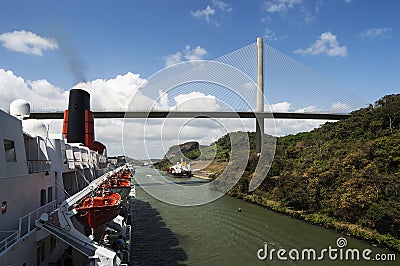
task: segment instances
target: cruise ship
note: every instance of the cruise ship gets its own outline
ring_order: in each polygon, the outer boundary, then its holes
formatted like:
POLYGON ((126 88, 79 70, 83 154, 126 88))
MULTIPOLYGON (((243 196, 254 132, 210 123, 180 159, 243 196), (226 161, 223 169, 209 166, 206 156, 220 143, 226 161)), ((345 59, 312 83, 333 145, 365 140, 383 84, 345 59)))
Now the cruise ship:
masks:
POLYGON ((130 179, 130 165, 111 168, 107 160, 107 151, 106 146, 95 140, 93 114, 90 110, 90 96, 88 92, 78 89, 71 89, 69 97, 68 109, 64 113, 63 127, 59 134, 49 134, 48 129, 41 120, 30 119, 30 104, 19 98, 10 104, 10 113, 0 110, 0 191, 1 212, 0 217, 0 265, 19 265, 24 266, 39 265, 129 265, 130 226, 126 223, 129 219, 129 199, 135 196, 134 186, 130 186, 129 181, 121 182, 118 178, 130 179), (122 199, 119 194, 108 189, 115 183, 129 185, 129 190, 122 199))

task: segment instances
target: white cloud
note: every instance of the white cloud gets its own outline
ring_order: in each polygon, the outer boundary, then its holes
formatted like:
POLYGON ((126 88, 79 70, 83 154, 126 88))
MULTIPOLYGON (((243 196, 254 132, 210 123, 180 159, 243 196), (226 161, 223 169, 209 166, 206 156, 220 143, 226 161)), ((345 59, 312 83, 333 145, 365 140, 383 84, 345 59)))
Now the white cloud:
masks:
POLYGON ((186 45, 184 50, 180 52, 177 52, 173 54, 169 54, 169 55, 163 57, 164 61, 166 67, 179 63, 186 61, 201 60, 208 54, 207 50, 201 47, 202 46, 197 46, 193 48, 192 49, 190 45, 186 45))
MULTIPOLYGON (((274 14, 278 14, 282 16, 286 16, 290 12, 296 16, 294 17, 302 17, 306 23, 310 23, 315 20, 316 16, 319 12, 320 7, 322 2, 316 2, 313 8, 310 8, 310 4, 306 5, 303 0, 269 0, 265 2, 265 9, 267 13, 272 15, 274 14)), ((268 21, 272 19, 271 17, 267 17, 262 19, 268 21)))
POLYGON ((272 104, 268 106, 265 106, 264 110, 269 110, 272 112, 284 112, 305 113, 314 113, 320 111, 316 106, 307 106, 303 108, 301 108, 294 110, 293 111, 291 103, 287 102, 281 102, 279 103, 272 104))
POLYGON ((295 113, 315 113, 319 111, 321 111, 315 106, 309 106, 295 110, 295 113))
MULTIPOLYGON (((303 15, 306 23, 311 23, 315 18, 313 14, 310 9, 306 6, 302 6, 301 8, 301 12, 303 15)), ((318 11, 317 11, 319 7, 317 6, 316 5, 315 10, 316 14, 318 11)))
POLYGON ((143 120, 138 122, 134 121, 126 121, 124 130, 125 148, 128 153, 135 154, 142 158, 146 156, 146 148, 151 158, 161 158, 168 150, 170 146, 189 141, 200 141, 206 139, 216 140, 229 132, 233 132, 238 130, 245 131, 254 131, 254 127, 255 123, 253 119, 246 121, 241 121, 241 119, 208 119, 204 118, 200 119, 191 118, 183 119, 173 119, 152 119, 145 121, 143 120))
MULTIPOLYGON (((321 120, 310 120, 288 119, 275 119, 274 122, 275 129, 274 131, 276 136, 282 136, 290 134, 295 134, 301 132, 307 132, 313 129, 318 127, 327 121, 321 120)), ((272 104, 269 107, 271 112, 281 112, 286 113, 284 112, 305 113, 314 113, 318 111, 318 108, 314 106, 309 106, 293 110, 291 103, 287 102, 282 102, 278 103, 272 104)), ((272 129, 265 128, 271 132, 272 132, 272 129)), ((269 110, 266 107, 265 110, 269 110)), ((271 124, 268 125, 271 126, 271 124)))
POLYGON ((340 46, 339 41, 338 43, 337 37, 330 32, 323 32, 317 39, 314 44, 312 44, 309 48, 296 50, 295 53, 302 54, 308 54, 313 55, 324 54, 330 56, 336 56, 345 57, 347 54, 347 47, 345 46, 340 46))
MULTIPOLYGON (((228 132, 239 131, 254 131, 255 125, 254 119, 197 119, 190 118, 186 119, 125 119, 95 119, 95 138, 107 146, 109 155, 127 154, 136 158, 146 158, 146 148, 151 158, 161 158, 170 146, 192 140, 200 141, 204 139, 216 140, 228 132)), ((149 108, 155 104, 156 99, 151 99, 144 95, 141 89, 148 80, 142 79, 139 74, 128 73, 124 75, 119 75, 111 79, 97 79, 89 82, 77 84, 74 88, 83 88, 91 93, 91 108, 101 110, 102 107, 112 110, 125 108, 132 98, 135 108, 149 108)), ((13 72, 0 69, 0 107, 7 110, 11 101, 24 95, 25 100, 31 103, 32 107, 37 110, 42 109, 47 110, 52 109, 63 110, 67 108, 69 93, 53 85, 46 80, 27 81, 20 77, 16 76, 13 72)), ((220 107, 215 96, 194 91, 189 93, 173 96, 174 103, 168 107, 168 94, 162 91, 158 91, 159 103, 163 108, 188 111, 219 111, 220 107)), ((280 136, 310 130, 325 122, 317 120, 283 120, 265 120, 266 133, 275 134, 280 136)), ((271 110, 277 112, 288 112, 292 110, 292 105, 287 101, 270 105, 271 110)), ((50 133, 61 133, 62 120, 43 121, 50 126, 50 133)), ((297 112, 307 112, 315 110, 313 105, 293 111, 297 112)), ((346 104, 336 103, 332 105, 332 110, 344 109, 346 104)))
POLYGON ((191 11, 192 16, 199 19, 203 19, 208 22, 210 22, 212 16, 214 16, 216 11, 215 10, 215 9, 210 7, 210 5, 206 5, 208 6, 204 9, 202 10, 191 11))
POLYGON ((24 94, 21 93, 28 91, 28 84, 26 84, 23 78, 15 76, 13 72, 11 71, 7 71, 3 69, 0 69, 0 91, 1 95, 0 100, 0 108, 6 110, 9 106, 12 101, 17 98, 24 94))
POLYGON ((335 103, 333 103, 330 110, 333 113, 345 113, 350 111, 351 110, 351 106, 347 105, 349 104, 337 102, 335 103))
POLYGON ((176 105, 174 108, 175 110, 180 111, 219 111, 220 108, 214 95, 206 95, 200 92, 190 92, 192 93, 185 94, 181 94, 177 96, 174 97, 175 103, 176 101, 176 105))
POLYGON ((169 110, 168 101, 168 94, 164 92, 161 90, 159 90, 159 105, 156 106, 157 109, 164 110, 169 110))
POLYGON ((322 1, 318 1, 315 6, 314 9, 316 15, 318 15, 320 12, 321 7, 323 6, 323 2, 322 1))
POLYGON ((269 41, 275 41, 284 39, 284 37, 276 35, 276 33, 271 29, 267 27, 266 29, 265 27, 265 31, 264 38, 269 41))
POLYGON ((289 119, 275 119, 276 135, 277 136, 283 136, 291 134, 295 134, 301 132, 307 132, 319 127, 323 124, 327 122, 328 121, 320 120, 309 120, 289 119))
POLYGON ((34 33, 28 31, 20 30, 22 31, 17 31, 0 34, 0 41, 4 47, 10 50, 23 53, 37 55, 42 56, 44 50, 51 50, 58 49, 58 45, 57 41, 51 38, 47 38, 39 36, 34 33))
MULTIPOLYGON (((140 93, 138 89, 146 84, 146 79, 141 78, 140 75, 129 72, 124 75, 118 75, 113 79, 98 79, 84 83, 80 83, 74 86, 73 89, 83 89, 87 91, 91 94, 91 106, 92 110, 101 110, 106 109, 112 111, 124 111, 130 103, 136 104, 137 109, 147 109, 154 104, 154 101, 140 93)), ((31 103, 31 110, 57 110, 61 111, 67 108, 69 92, 53 85, 46 80, 26 81, 21 77, 17 77, 13 72, 0 69, 0 108, 8 110, 10 103, 14 100, 21 97, 31 103)))
POLYGON ((31 109, 37 109, 56 110, 65 106, 68 98, 68 93, 61 89, 51 84, 46 80, 26 81, 21 77, 16 76, 12 71, 7 71, 3 69, 0 69, 0 108, 7 110, 9 109, 9 104, 14 100, 21 97, 31 102, 31 109))
MULTIPOLYGON (((273 112, 289 112, 291 108, 291 104, 288 102, 279 102, 281 103, 271 104, 269 107, 270 111, 273 112)), ((263 109, 267 110, 269 109, 265 108, 263 109)))
POLYGON ((388 27, 385 27, 381 28, 371 28, 364 30, 361 34, 362 37, 371 38, 386 37, 390 37, 389 33, 392 31, 392 28, 388 27))
POLYGON ((202 19, 209 23, 213 24, 217 26, 219 25, 219 23, 212 19, 217 15, 217 9, 219 9, 221 13, 231 12, 233 9, 230 5, 222 1, 218 0, 213 0, 211 5, 207 5, 203 10, 199 10, 193 11, 190 12, 193 17, 197 19, 202 19))
MULTIPOLYGON (((17 76, 11 71, 0 69, 0 108, 4 110, 9 110, 9 106, 12 101, 16 99, 21 98, 30 102, 32 111, 52 111, 56 110, 61 111, 67 109, 69 92, 53 85, 46 80, 27 81, 22 78, 17 76)), ((139 74, 128 73, 124 75, 119 75, 113 79, 99 79, 84 83, 77 84, 74 88, 79 88, 87 90, 91 95, 91 106, 92 110, 105 108, 108 110, 124 110, 133 98, 132 103, 139 109, 147 109, 154 104, 154 101, 138 92, 138 88, 145 84, 147 80, 140 78, 139 74)), ((104 143, 109 150, 109 154, 122 154, 122 127, 123 123, 122 119, 99 119, 95 121, 96 126, 95 131, 96 138, 104 143)), ((60 133, 62 126, 62 120, 44 120, 45 123, 50 125, 50 133, 60 133)), ((136 131, 143 132, 143 124, 139 122, 135 121, 136 131)), ((128 144, 136 145, 141 142, 136 141, 128 144)))
POLYGON ((175 52, 177 53, 167 55, 163 57, 164 63, 164 64, 166 67, 183 62, 183 57, 181 52, 175 52))
POLYGON ((213 0, 213 7, 214 5, 217 9, 218 8, 223 11, 231 12, 234 9, 231 7, 226 3, 222 1, 217 0, 213 0))
POLYGON ((266 2, 267 8, 267 12, 272 13, 284 13, 288 11, 290 9, 292 9, 297 5, 302 3, 302 0, 274 0, 272 1, 268 1, 266 2))
POLYGON ((199 46, 194 47, 196 48, 190 49, 192 48, 188 45, 185 46, 184 54, 184 58, 189 61, 198 60, 200 60, 204 58, 208 53, 205 49, 199 46))
POLYGON ((141 94, 138 90, 146 84, 146 79, 141 78, 139 74, 129 72, 124 75, 118 75, 113 79, 99 79, 75 85, 74 88, 79 88, 88 91, 91 95, 91 105, 92 109, 96 109, 101 110, 101 109, 121 111, 125 111, 129 105, 129 109, 146 110, 153 105, 154 101, 147 97, 141 94))

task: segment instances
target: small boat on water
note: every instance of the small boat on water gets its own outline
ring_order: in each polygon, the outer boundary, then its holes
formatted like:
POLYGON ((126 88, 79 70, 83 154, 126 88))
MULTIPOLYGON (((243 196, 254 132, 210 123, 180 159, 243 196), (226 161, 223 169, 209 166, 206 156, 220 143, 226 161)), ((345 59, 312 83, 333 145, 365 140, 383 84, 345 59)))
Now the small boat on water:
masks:
POLYGON ((174 176, 175 177, 183 177, 188 178, 192 176, 192 172, 190 166, 190 164, 188 164, 182 160, 180 161, 182 162, 177 162, 177 163, 166 170, 167 173, 174 176))
POLYGON ((88 196, 82 200, 80 204, 75 208, 77 212, 76 217, 79 221, 90 228, 94 228, 107 222, 117 217, 120 211, 121 197, 118 193, 107 191, 102 191, 93 196, 88 196))
POLYGON ((120 194, 121 198, 124 199, 128 196, 131 189, 131 183, 128 179, 122 178, 118 179, 112 178, 114 179, 110 179, 101 184, 100 187, 101 187, 109 191, 120 194))

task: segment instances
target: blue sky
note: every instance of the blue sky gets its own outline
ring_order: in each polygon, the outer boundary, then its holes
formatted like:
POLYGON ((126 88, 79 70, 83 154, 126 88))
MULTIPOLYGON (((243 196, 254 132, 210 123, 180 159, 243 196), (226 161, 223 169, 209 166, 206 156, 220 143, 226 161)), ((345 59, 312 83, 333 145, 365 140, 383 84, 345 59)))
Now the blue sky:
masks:
MULTIPOLYGON (((1 108, 5 109, 7 100, 18 92, 24 93, 22 88, 36 91, 39 96, 47 95, 50 100, 82 81, 93 84, 108 80, 116 83, 123 79, 140 83, 139 76, 145 79, 169 64, 194 59, 214 59, 255 42, 258 36, 263 37, 266 43, 337 84, 341 88, 370 103, 387 94, 400 92, 400 21, 398 17, 400 2, 396 0, 247 0, 175 0, 65 1, 12 1, 0 0, 0 88, 2 92, 1 108), (128 77, 128 72, 136 75, 128 77)), ((285 95, 299 93, 295 91, 283 93, 274 92, 271 102, 287 109, 307 108, 307 106, 299 106, 291 100, 285 99, 285 95)), ((321 91, 322 99, 325 92, 321 91)))

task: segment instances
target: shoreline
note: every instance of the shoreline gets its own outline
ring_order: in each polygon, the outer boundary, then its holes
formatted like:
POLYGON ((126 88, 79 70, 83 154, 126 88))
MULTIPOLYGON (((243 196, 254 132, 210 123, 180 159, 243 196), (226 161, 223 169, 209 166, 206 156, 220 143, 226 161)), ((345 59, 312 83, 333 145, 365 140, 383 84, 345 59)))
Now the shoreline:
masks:
POLYGON ((232 195, 228 193, 229 196, 254 204, 267 208, 269 210, 300 220, 304 221, 310 224, 322 226, 329 230, 333 230, 339 233, 359 239, 378 246, 392 250, 400 254, 400 240, 388 234, 384 235, 375 230, 363 227, 359 225, 341 221, 333 217, 331 217, 325 214, 317 213, 307 213, 293 210, 283 206, 278 202, 261 197, 262 196, 243 194, 243 193, 232 195))
POLYGON ((212 181, 212 178, 208 177, 213 173, 209 172, 197 171, 196 173, 192 175, 195 178, 201 179, 203 180, 212 181))
MULTIPOLYGON (((269 210, 315 225, 322 226, 327 229, 332 230, 341 234, 354 237, 354 238, 365 241, 371 244, 384 248, 392 250, 400 254, 400 239, 398 239, 389 234, 382 234, 373 229, 362 227, 361 225, 349 223, 327 215, 322 213, 309 213, 301 211, 297 211, 284 206, 279 202, 257 195, 240 193, 230 194, 228 191, 227 195, 231 197, 243 200, 247 202, 267 208, 269 210)), ((200 170, 193 174, 193 177, 203 180, 210 181, 214 180, 208 176, 214 174, 211 172, 205 172, 200 170)))

